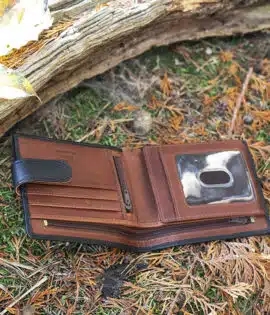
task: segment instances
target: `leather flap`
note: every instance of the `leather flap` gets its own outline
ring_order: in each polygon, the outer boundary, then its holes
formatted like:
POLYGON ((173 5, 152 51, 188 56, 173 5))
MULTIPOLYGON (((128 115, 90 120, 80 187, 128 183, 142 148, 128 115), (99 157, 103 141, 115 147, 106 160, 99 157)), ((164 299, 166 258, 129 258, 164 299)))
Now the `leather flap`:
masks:
POLYGON ((69 181, 72 177, 72 170, 68 163, 64 161, 60 160, 54 160, 32 159, 21 159, 15 161, 12 166, 13 182, 17 192, 18 187, 24 184, 36 182, 37 183, 64 183, 69 181))

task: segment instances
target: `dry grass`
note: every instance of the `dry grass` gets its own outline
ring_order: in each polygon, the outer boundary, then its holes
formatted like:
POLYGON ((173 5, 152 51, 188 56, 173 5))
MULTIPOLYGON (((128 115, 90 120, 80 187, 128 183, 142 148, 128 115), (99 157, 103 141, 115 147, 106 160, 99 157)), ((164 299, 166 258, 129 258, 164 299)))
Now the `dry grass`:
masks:
MULTIPOLYGON (((3 140, 0 149, 0 208, 2 233, 0 237, 0 304, 3 310, 18 297, 20 302, 7 309, 10 314, 18 314, 27 305, 34 305, 37 314, 236 314, 270 314, 270 236, 254 237, 175 247, 159 251, 140 254, 129 253, 121 250, 83 244, 32 240, 25 235, 19 200, 15 200, 10 183, 10 174, 8 170, 10 163, 9 138, 3 140), (117 269, 114 294, 105 298, 101 293, 107 270, 113 266, 117 269), (20 299, 29 290, 28 294, 20 299)), ((81 140, 114 145, 138 147, 148 143, 186 143, 228 139, 236 102, 243 88, 243 84, 249 68, 262 63, 262 67, 252 74, 236 118, 232 138, 247 140, 255 161, 258 175, 262 182, 265 199, 270 203, 270 136, 270 61, 253 52, 254 39, 245 38, 237 41, 215 41, 181 45, 170 50, 164 49, 148 53, 142 57, 122 64, 104 75, 84 83, 83 87, 63 96, 18 126, 18 131, 65 139, 81 140), (151 130, 145 137, 137 136, 132 127, 132 121, 137 111, 142 109, 152 114, 153 122, 151 130), (205 54, 205 48, 211 46, 212 55, 205 54)))

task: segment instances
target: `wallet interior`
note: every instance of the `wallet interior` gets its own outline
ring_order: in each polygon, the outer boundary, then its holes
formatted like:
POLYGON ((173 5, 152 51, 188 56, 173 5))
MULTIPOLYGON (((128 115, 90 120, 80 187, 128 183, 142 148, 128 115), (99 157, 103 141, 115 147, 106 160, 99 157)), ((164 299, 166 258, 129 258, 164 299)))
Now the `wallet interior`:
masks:
POLYGON ((152 146, 146 146, 140 149, 128 150, 121 150, 117 148, 46 139, 27 136, 14 136, 14 149, 15 159, 13 173, 15 185, 19 186, 23 202, 27 232, 31 237, 49 239, 74 240, 105 244, 140 251, 156 249, 171 246, 212 240, 264 234, 269 233, 269 218, 260 185, 257 179, 252 159, 247 147, 242 141, 227 141, 202 144, 191 144, 152 146), (46 161, 65 163, 71 170, 70 178, 65 180, 47 165, 46 161), (18 185, 17 175, 22 169, 20 162, 22 162, 25 181, 18 185), (51 173, 50 178, 45 175, 51 173), (34 162, 38 167, 33 167, 34 162))

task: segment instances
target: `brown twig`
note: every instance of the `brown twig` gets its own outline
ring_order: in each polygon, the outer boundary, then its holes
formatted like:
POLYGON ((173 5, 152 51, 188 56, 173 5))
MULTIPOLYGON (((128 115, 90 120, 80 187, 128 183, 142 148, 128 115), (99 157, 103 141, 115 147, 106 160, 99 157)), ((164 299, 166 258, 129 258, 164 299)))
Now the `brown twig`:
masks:
POLYGON ((246 78, 243 85, 242 90, 237 100, 235 109, 234 110, 233 117, 232 119, 230 128, 229 133, 229 137, 232 137, 233 131, 234 133, 235 124, 238 112, 239 111, 243 100, 247 89, 248 87, 249 82, 253 73, 253 68, 251 67, 248 72, 246 76, 246 78))
POLYGON ((105 119, 102 124, 94 129, 93 129, 88 133, 86 134, 78 140, 77 141, 77 142, 81 142, 84 141, 91 136, 94 136, 97 132, 101 131, 102 133, 102 129, 104 132, 104 130, 107 126, 109 122, 107 119, 105 119))
POLYGON ((34 268, 31 266, 26 265, 19 263, 15 261, 9 261, 3 258, 0 258, 0 266, 1 264, 6 265, 13 266, 17 268, 22 268, 27 270, 34 271, 34 268))
POLYGON ((45 276, 32 287, 27 291, 23 294, 17 298, 7 307, 0 313, 0 315, 4 315, 4 314, 9 311, 7 310, 15 305, 30 293, 34 290, 40 286, 49 279, 47 278, 49 277, 45 276))
POLYGON ((170 308, 168 314, 169 315, 173 315, 174 309, 175 306, 180 295, 183 290, 183 289, 181 286, 177 291, 174 299, 170 306, 170 308))

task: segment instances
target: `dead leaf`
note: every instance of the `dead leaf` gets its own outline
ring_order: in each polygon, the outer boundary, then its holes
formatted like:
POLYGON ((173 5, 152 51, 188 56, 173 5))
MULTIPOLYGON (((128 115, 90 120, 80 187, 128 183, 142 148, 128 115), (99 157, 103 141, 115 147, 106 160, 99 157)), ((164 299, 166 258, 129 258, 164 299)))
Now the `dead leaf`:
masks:
POLYGON ((7 307, 6 309, 10 314, 17 315, 19 311, 18 309, 14 307, 15 308, 7 307))
POLYGON ((229 68, 229 73, 232 75, 236 75, 239 70, 239 67, 237 63, 232 63, 229 68))
MULTIPOLYGON (((54 295, 61 290, 57 289, 58 288, 49 288, 41 292, 37 292, 31 299, 31 303, 38 304, 41 302, 43 303, 45 299, 46 298, 51 295, 54 295)), ((33 308, 33 306, 29 305, 28 306, 33 308)))
POLYGON ((254 114, 259 118, 260 118, 265 121, 270 121, 270 110, 268 111, 254 111, 253 114, 254 114))
POLYGON ((125 102, 122 102, 114 106, 113 110, 116 111, 121 111, 125 110, 130 111, 138 110, 138 107, 133 105, 131 105, 125 102))
POLYGON ((220 59, 224 62, 232 61, 233 57, 233 53, 229 51, 222 51, 220 54, 220 59))
POLYGON ((164 106, 160 101, 159 102, 155 96, 152 96, 150 104, 149 103, 148 108, 154 110, 158 108, 162 108, 164 106))
POLYGON ((179 130, 182 123, 184 119, 184 117, 182 116, 178 116, 180 115, 171 117, 170 121, 170 125, 173 129, 177 131, 179 130))
POLYGON ((203 104, 207 106, 212 104, 214 99, 208 95, 206 94, 204 94, 203 97, 203 104))
POLYGON ((39 97, 37 95, 30 82, 20 73, 16 71, 14 71, 2 65, 0 65, 0 98, 7 99, 12 99, 23 98, 33 96, 37 97, 40 101, 41 101, 39 97))
POLYGON ((160 83, 160 87, 164 95, 169 96, 170 96, 172 89, 171 84, 168 78, 167 72, 165 72, 164 76, 160 83))

